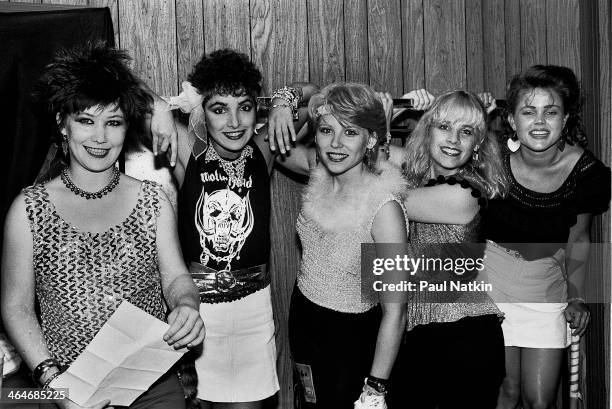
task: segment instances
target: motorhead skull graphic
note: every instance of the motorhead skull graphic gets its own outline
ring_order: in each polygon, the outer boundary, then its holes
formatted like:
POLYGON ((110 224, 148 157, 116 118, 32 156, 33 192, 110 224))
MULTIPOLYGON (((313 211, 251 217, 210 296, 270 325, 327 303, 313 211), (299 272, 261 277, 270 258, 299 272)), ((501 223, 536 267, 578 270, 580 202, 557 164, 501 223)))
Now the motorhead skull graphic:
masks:
POLYGON ((203 188, 196 205, 195 218, 195 224, 198 229, 202 251, 199 262, 206 265, 210 257, 217 262, 227 262, 226 270, 230 270, 231 261, 239 254, 246 239, 253 229, 254 219, 249 194, 242 198, 230 189, 221 189, 208 194, 203 188))

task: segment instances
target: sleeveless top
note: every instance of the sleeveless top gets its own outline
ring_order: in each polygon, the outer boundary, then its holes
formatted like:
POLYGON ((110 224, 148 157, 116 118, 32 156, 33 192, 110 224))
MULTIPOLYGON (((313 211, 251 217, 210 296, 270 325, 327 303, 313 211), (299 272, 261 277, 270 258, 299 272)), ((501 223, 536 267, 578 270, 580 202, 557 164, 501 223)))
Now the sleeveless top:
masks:
POLYGON ((81 231, 64 220, 57 212, 44 185, 34 185, 23 190, 29 222, 33 238, 33 264, 35 275, 37 299, 40 305, 40 315, 42 331, 49 351, 60 364, 69 366, 85 348, 124 299, 161 320, 165 320, 165 305, 163 299, 156 244, 157 219, 159 212, 159 186, 153 182, 143 181, 136 205, 123 222, 101 233, 93 233, 81 231))
POLYGON ((352 191, 340 198, 332 196, 331 177, 320 163, 311 172, 309 183, 304 192, 302 208, 297 221, 297 229, 302 245, 302 259, 297 279, 297 287, 311 302, 332 310, 348 313, 361 313, 369 310, 378 303, 378 297, 371 286, 363 286, 371 291, 362 294, 361 275, 361 243, 374 243, 371 233, 372 225, 377 212, 385 204, 390 201, 396 201, 403 208, 403 203, 400 196, 407 188, 399 169, 386 165, 380 175, 369 173, 355 185, 352 191))
POLYGON ((484 234, 486 239, 491 240, 507 248, 517 251, 528 261, 552 256, 567 243, 570 229, 576 222, 578 214, 590 213, 594 215, 604 213, 609 206, 611 185, 610 169, 593 156, 590 151, 585 150, 564 182, 555 192, 541 193, 525 188, 515 179, 510 166, 510 154, 504 155, 503 164, 511 183, 509 194, 504 198, 491 200, 484 218, 484 234))
MULTIPOLYGON (((238 159, 231 161, 222 159, 211 145, 197 159, 192 155, 189 160, 185 173, 184 181, 178 196, 179 232, 183 254, 188 265, 193 261, 217 272, 230 272, 268 264, 270 252, 269 221, 270 217, 270 179, 265 158, 252 139, 245 147, 238 159)), ((269 285, 270 277, 267 268, 263 268, 264 278, 246 288, 237 286, 232 289, 212 292, 204 291, 203 282, 196 278, 193 279, 200 290, 200 302, 211 303, 232 301, 246 296, 269 285)))
MULTIPOLYGON (((435 322, 453 322, 466 317, 493 314, 502 316, 500 311, 492 300, 485 292, 477 291, 450 291, 450 286, 448 291, 417 291, 411 292, 407 306, 407 323, 406 330, 410 330, 418 325, 423 325, 435 322)), ((449 224, 410 222, 410 243, 414 244, 455 243, 477 243, 481 241, 481 215, 479 211, 472 220, 465 224, 449 224)), ((481 209, 487 204, 483 194, 466 180, 454 176, 446 177, 441 176, 431 180, 424 186, 432 186, 438 184, 459 184, 462 188, 471 189, 471 195, 478 200, 481 209)), ((471 258, 476 257, 483 257, 484 245, 478 256, 473 253, 477 245, 473 247, 457 247, 453 250, 470 252, 464 256, 471 258)), ((478 276, 467 279, 460 279, 453 277, 453 281, 461 281, 462 284, 479 283, 478 276)), ((429 280, 430 277, 417 277, 417 279, 429 280)), ((438 256, 444 258, 444 252, 438 256)), ((483 289, 473 286, 476 290, 483 289)))

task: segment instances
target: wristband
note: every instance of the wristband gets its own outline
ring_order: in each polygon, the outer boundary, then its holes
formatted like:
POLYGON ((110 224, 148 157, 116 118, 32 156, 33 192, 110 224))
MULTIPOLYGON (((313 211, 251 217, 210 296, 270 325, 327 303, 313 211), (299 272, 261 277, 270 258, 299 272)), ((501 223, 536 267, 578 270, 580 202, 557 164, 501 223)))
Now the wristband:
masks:
POLYGON ((50 385, 53 380, 62 374, 62 372, 58 370, 58 371, 51 375, 45 382, 42 386, 43 391, 44 390, 46 390, 50 389, 50 385))
POLYGON ((378 393, 385 394, 387 393, 389 384, 389 381, 384 379, 379 378, 369 375, 369 376, 365 378, 365 384, 370 387, 377 391, 378 393))
POLYGON ((583 298, 579 297, 573 297, 567 300, 567 302, 568 304, 572 302, 579 302, 583 304, 586 304, 586 302, 583 298))
POLYGON ((33 369, 32 374, 32 379, 35 384, 40 384, 40 380, 43 375, 50 369, 54 367, 59 368, 59 363, 53 358, 49 358, 41 362, 33 369))

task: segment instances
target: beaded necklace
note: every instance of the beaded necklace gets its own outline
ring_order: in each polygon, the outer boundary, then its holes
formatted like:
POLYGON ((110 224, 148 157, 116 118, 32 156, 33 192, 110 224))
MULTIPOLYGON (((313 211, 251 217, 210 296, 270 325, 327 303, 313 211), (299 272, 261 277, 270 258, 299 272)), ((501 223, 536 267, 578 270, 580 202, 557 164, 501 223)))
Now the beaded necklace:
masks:
POLYGON ((113 175, 111 179, 107 185, 102 189, 96 192, 89 192, 82 189, 78 187, 73 183, 68 174, 68 169, 64 168, 61 173, 61 179, 65 186, 75 194, 79 196, 83 197, 88 200, 93 199, 97 199, 101 198, 109 193, 119 184, 120 176, 120 172, 117 168, 113 168, 113 175))

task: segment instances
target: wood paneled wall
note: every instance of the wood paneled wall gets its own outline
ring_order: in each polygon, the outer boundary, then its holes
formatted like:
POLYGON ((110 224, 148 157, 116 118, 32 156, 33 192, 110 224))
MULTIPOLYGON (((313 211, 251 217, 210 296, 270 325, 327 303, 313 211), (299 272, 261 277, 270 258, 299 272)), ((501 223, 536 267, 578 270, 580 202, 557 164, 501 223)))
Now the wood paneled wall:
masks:
POLYGON ((110 7, 115 27, 117 44, 131 52, 135 59, 135 68, 159 93, 170 94, 176 92, 201 54, 222 47, 231 47, 246 53, 264 70, 266 92, 293 80, 308 80, 321 84, 339 80, 368 82, 378 89, 387 90, 397 95, 423 86, 435 94, 451 88, 467 88, 475 91, 488 90, 503 98, 505 86, 512 75, 535 63, 550 63, 568 65, 580 75, 580 0, 212 0, 20 0, 29 2, 110 7))
MULTIPOLYGON (((134 56, 134 69, 154 89, 162 95, 175 94, 202 53, 227 46, 249 54, 264 73, 264 93, 292 81, 305 80, 320 84, 341 80, 366 82, 395 96, 423 86, 435 94, 448 89, 465 88, 475 91, 489 90, 498 98, 503 98, 506 84, 514 74, 535 63, 549 63, 569 66, 580 76, 585 63, 581 59, 581 33, 591 29, 589 20, 579 18, 585 4, 577 0, 20 0, 29 2, 110 7, 115 28, 116 43, 134 56)), ((272 266, 279 345, 279 369, 284 391, 280 397, 279 408, 291 408, 292 374, 288 358, 286 324, 289 297, 298 267, 299 256, 294 229, 299 203, 300 185, 276 171, 273 186, 273 248, 272 266)), ((598 123, 592 123, 592 147, 609 165, 611 120, 610 111, 610 0, 598 0, 599 19, 596 38, 600 42, 599 81, 590 85, 604 88, 603 93, 587 95, 587 110, 598 104, 598 123)), ((601 239, 609 241, 609 216, 605 216, 601 239)), ((609 340, 609 325, 604 334, 609 340)), ((610 319, 608 307, 605 318, 610 319)))

